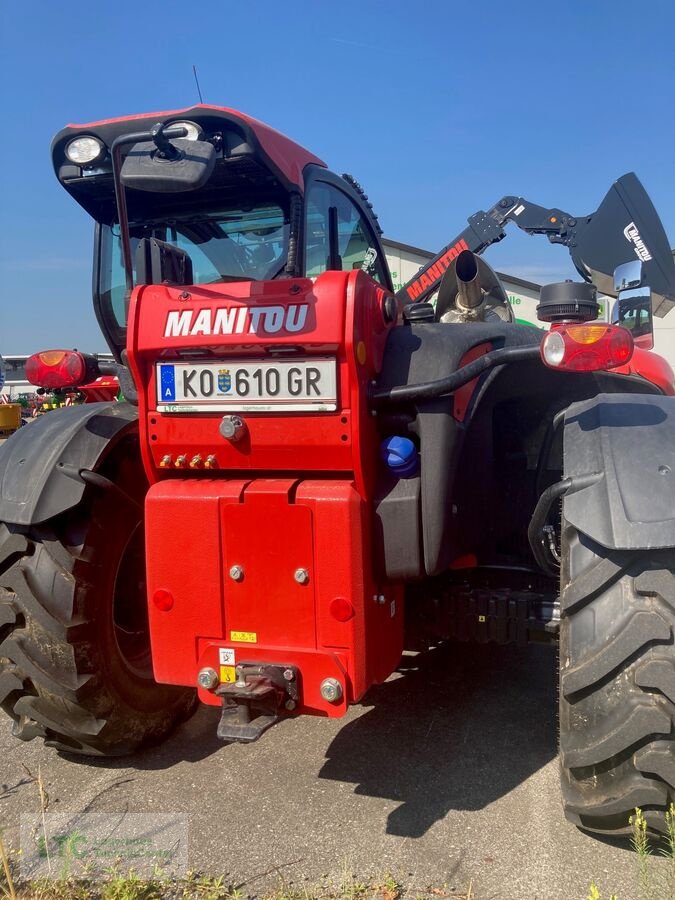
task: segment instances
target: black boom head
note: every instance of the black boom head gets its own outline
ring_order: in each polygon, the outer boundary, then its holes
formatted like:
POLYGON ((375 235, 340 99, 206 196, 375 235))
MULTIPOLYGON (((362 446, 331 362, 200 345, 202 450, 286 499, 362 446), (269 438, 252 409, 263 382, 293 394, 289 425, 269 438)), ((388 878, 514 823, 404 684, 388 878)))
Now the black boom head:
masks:
POLYGON ((648 195, 634 173, 628 173, 615 182, 594 214, 578 221, 575 243, 570 248, 572 259, 577 269, 584 278, 590 278, 599 290, 606 294, 614 295, 613 274, 616 267, 635 258, 642 260, 644 280, 652 289, 654 314, 662 318, 675 304, 675 264, 668 239, 659 217, 648 195))

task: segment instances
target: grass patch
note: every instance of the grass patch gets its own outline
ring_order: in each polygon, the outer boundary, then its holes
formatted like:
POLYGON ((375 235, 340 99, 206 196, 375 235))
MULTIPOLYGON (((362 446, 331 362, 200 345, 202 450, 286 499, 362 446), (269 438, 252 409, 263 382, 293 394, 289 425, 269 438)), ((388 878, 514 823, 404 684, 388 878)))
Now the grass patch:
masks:
MULTIPOLYGON (((111 870, 105 880, 76 879, 69 877, 36 879, 30 882, 21 882, 18 877, 18 853, 9 854, 0 837, 0 853, 7 864, 0 876, 0 900, 246 900, 249 894, 229 883, 224 876, 214 877, 192 872, 181 878, 172 880, 142 879, 132 871, 124 874, 111 870)), ((376 879, 358 879, 346 865, 334 880, 327 879, 319 885, 298 886, 281 883, 275 890, 257 895, 260 900, 402 900, 404 894, 411 900, 422 900, 422 897, 447 898, 454 900, 478 900, 470 887, 467 893, 459 894, 440 888, 432 888, 419 894, 406 892, 396 879, 388 874, 376 879)))

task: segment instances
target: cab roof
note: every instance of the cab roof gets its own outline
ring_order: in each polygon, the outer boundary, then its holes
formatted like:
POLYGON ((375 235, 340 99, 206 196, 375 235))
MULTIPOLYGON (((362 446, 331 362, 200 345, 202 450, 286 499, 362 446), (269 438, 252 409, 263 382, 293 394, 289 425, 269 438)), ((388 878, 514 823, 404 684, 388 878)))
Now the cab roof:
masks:
POLYGON ((54 168, 60 182, 88 212, 98 218, 97 192, 106 193, 106 186, 111 174, 110 147, 116 138, 126 133, 148 131, 159 122, 191 121, 198 125, 205 139, 215 141, 219 157, 235 170, 268 172, 284 190, 304 191, 304 170, 309 165, 327 167, 322 160, 292 140, 261 121, 233 109, 205 104, 198 104, 191 107, 101 120, 93 122, 68 125, 54 137, 51 149, 54 168), (64 153, 68 143, 77 136, 92 135, 101 140, 108 150, 105 159, 94 167, 80 167, 69 162, 64 153))

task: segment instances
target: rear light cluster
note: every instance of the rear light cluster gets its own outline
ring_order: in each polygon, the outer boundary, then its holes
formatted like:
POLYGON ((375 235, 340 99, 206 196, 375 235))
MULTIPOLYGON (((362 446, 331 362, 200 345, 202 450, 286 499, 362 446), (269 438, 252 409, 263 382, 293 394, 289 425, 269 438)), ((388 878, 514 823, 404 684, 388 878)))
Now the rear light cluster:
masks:
POLYGON ((634 348, 632 334, 623 327, 599 323, 591 324, 554 324, 541 343, 541 356, 544 363, 551 368, 566 371, 598 371, 612 369, 626 364, 631 359, 634 348))
POLYGON ((87 360, 83 354, 77 351, 61 350, 49 350, 32 355, 26 362, 26 376, 29 382, 37 386, 49 389, 75 387, 87 381, 88 365, 87 360))

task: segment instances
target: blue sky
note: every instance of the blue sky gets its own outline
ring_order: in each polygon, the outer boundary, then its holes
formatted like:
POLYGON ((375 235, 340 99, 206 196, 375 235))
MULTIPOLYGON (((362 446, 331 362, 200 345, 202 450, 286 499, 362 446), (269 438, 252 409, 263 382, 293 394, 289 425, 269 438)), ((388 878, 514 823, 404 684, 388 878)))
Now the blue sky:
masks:
MULTIPOLYGON (((634 169, 650 193, 675 246, 675 4, 670 0, 576 0, 572 2, 497 2, 465 3, 362 0, 236 3, 212 0, 65 4, 50 0, 24 0, 0 5, 0 94, 6 138, 0 142, 1 180, 0 283, 1 287, 0 354, 25 353, 49 346, 74 346, 92 351, 105 348, 92 312, 90 279, 92 230, 90 220, 57 184, 50 166, 49 147, 52 136, 66 123, 187 106, 197 100, 191 66, 197 64, 205 101, 237 108, 270 123, 322 157, 334 171, 354 173, 368 191, 388 237, 437 250, 463 228, 467 216, 511 192, 580 215, 594 210, 615 177, 634 169)), ((488 252, 487 259, 498 268, 543 282, 572 275, 565 249, 516 233, 488 252)))

